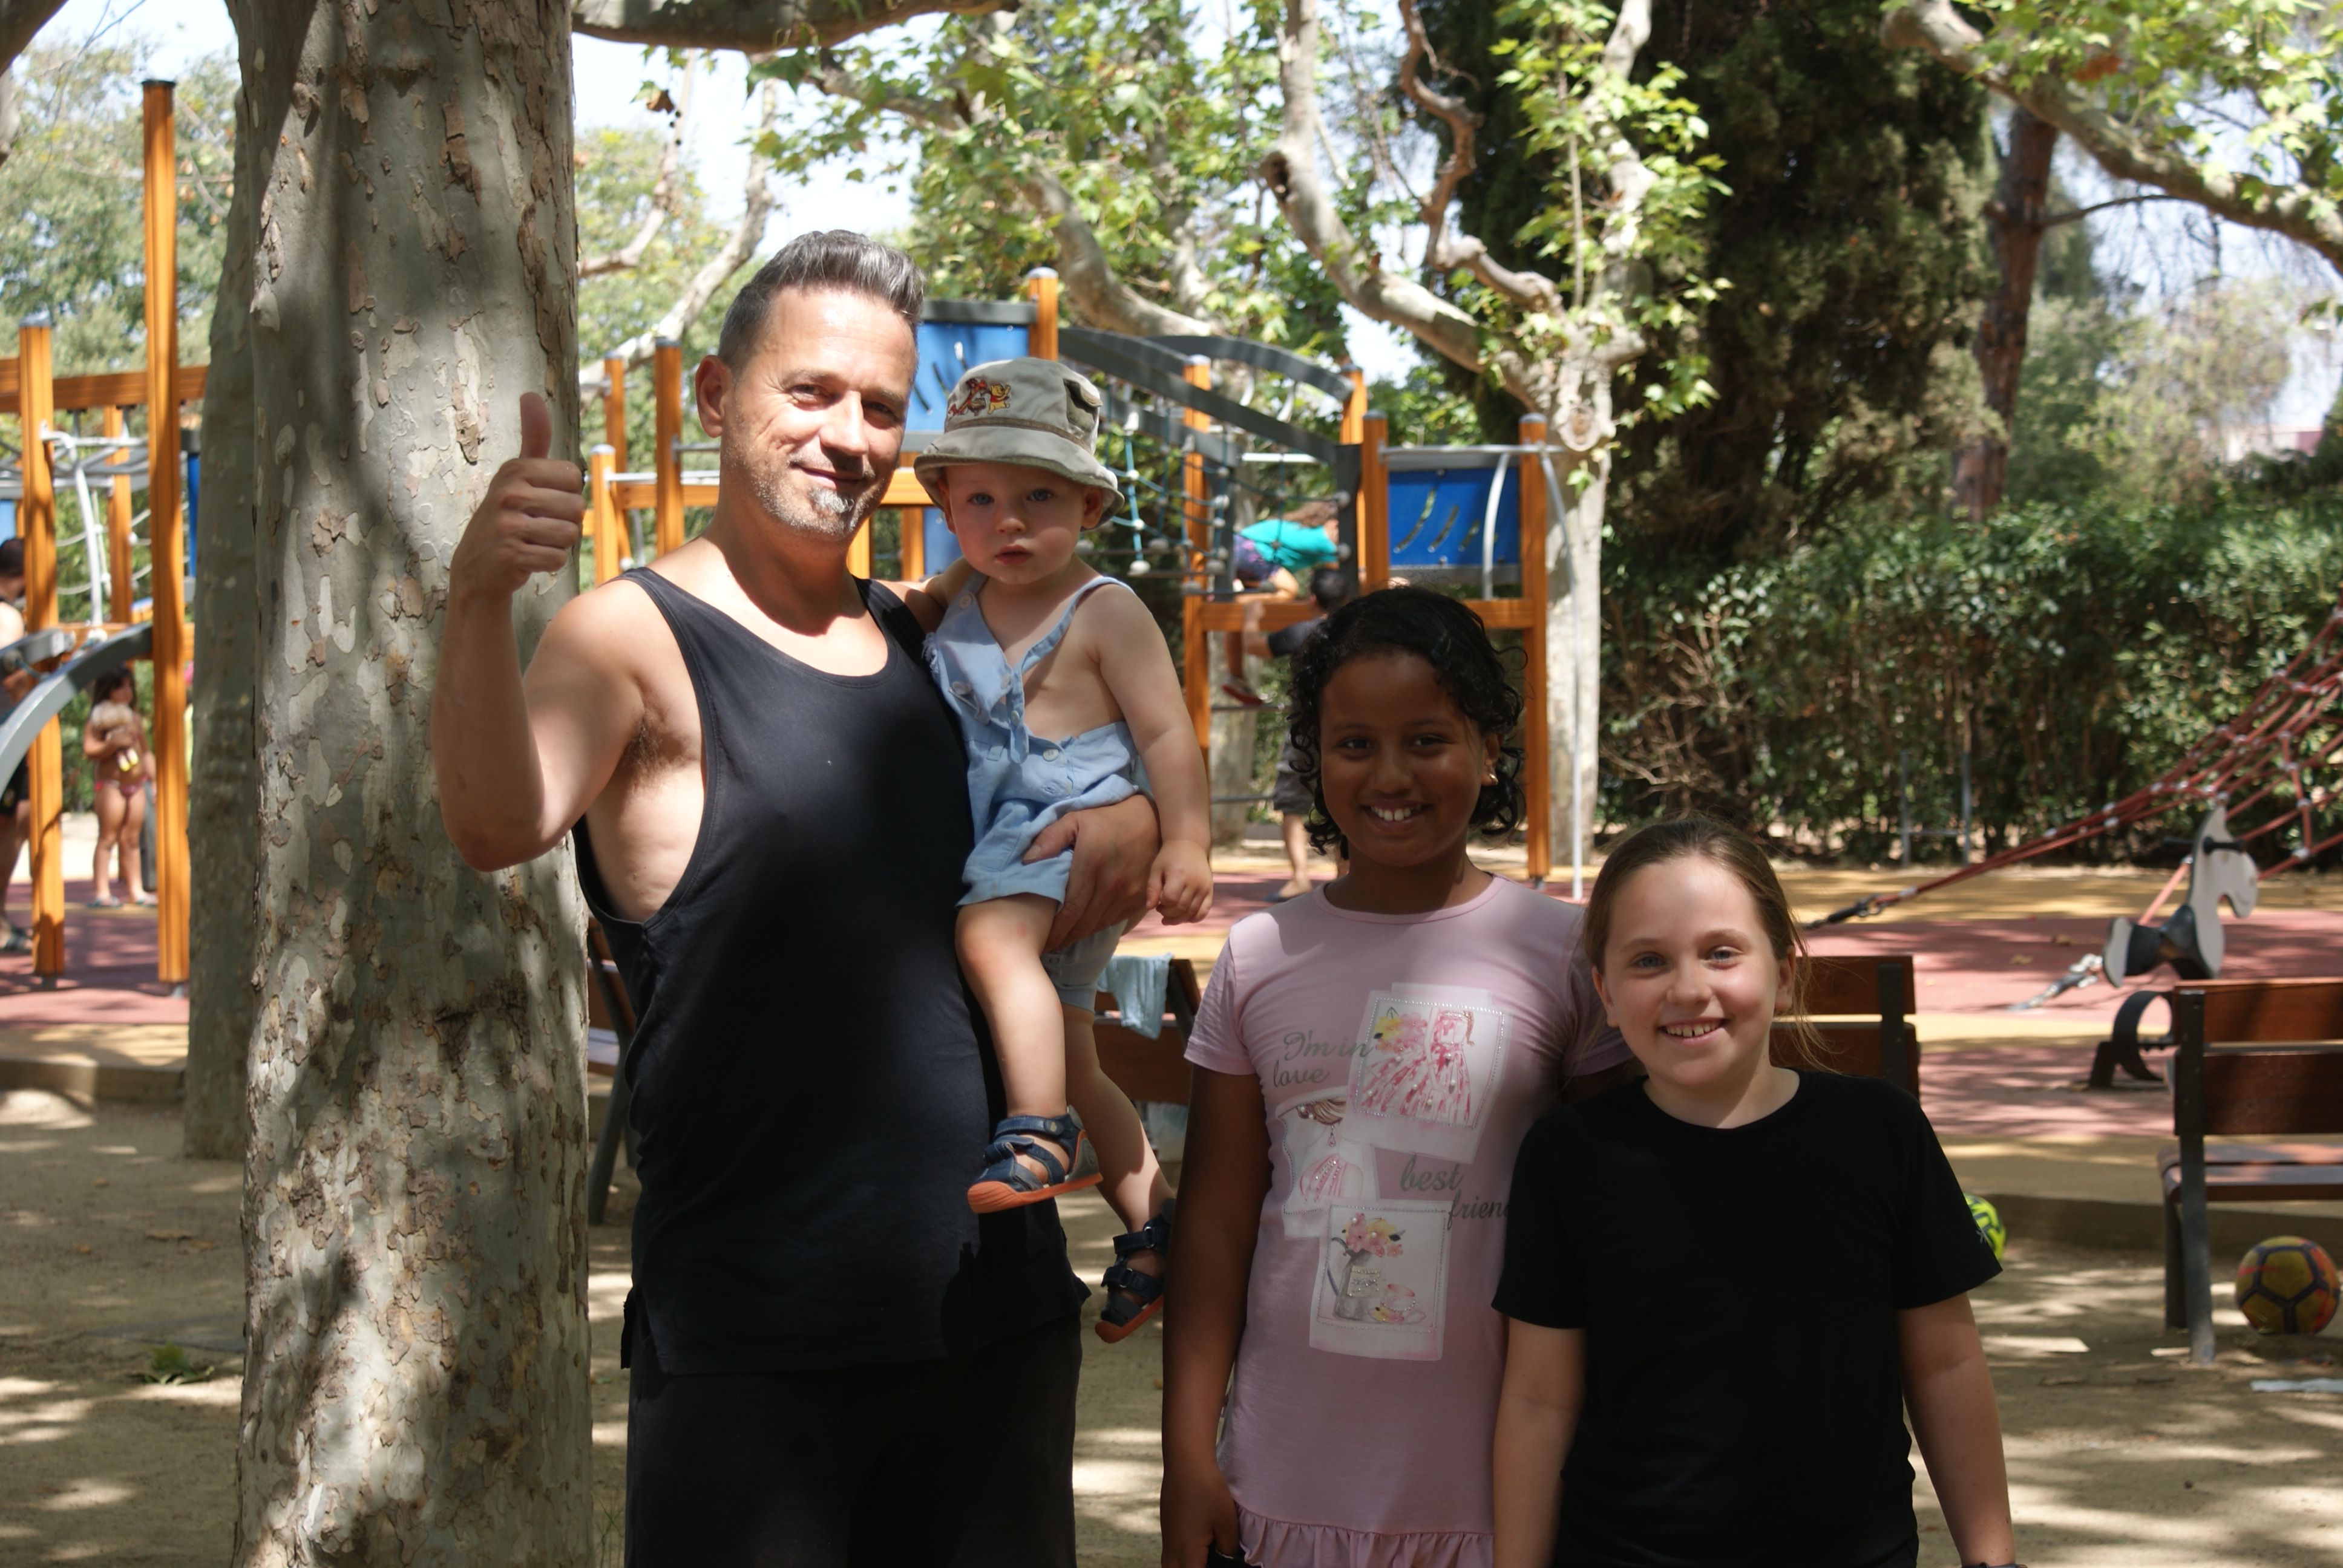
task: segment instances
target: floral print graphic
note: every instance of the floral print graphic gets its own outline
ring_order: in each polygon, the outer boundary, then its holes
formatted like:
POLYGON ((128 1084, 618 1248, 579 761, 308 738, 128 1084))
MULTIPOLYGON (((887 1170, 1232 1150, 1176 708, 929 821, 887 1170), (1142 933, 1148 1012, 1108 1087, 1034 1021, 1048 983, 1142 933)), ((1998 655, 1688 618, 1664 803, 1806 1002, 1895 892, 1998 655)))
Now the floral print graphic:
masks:
POLYGON ((1446 1287, 1448 1231, 1446 1204, 1394 1201, 1331 1209, 1322 1240, 1322 1261, 1312 1294, 1311 1343, 1313 1348, 1350 1355, 1400 1360, 1439 1360, 1442 1352, 1443 1305, 1446 1287))
POLYGON ((1454 1125, 1469 1125, 1476 1120, 1478 1107, 1468 1053, 1473 1036, 1473 1013, 1463 1008, 1393 1002, 1379 1016, 1370 1036, 1370 1062, 1360 1090, 1362 1109, 1382 1116, 1404 1117, 1454 1125))

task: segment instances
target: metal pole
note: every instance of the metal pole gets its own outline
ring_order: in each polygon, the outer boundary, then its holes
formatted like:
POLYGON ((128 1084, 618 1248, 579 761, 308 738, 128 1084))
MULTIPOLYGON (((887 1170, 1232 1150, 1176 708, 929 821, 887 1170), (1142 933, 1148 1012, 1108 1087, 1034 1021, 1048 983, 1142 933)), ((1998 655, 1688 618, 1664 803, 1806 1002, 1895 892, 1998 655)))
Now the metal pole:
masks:
POLYGON ((1899 834, 1902 864, 1908 869, 1913 863, 1912 830, 1908 790, 1908 752, 1900 748, 1897 754, 1897 768, 1899 792, 1899 834))

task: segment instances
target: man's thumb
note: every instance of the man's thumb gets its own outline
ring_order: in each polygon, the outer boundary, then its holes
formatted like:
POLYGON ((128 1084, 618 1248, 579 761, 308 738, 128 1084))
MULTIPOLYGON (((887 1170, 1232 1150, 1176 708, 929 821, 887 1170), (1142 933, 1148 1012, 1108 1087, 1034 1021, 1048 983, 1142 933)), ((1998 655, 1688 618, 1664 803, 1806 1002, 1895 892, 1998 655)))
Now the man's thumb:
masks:
POLYGON ((519 417, 521 437, 520 457, 527 459, 547 458, 551 449, 552 426, 550 414, 544 398, 533 392, 525 392, 519 397, 519 417))

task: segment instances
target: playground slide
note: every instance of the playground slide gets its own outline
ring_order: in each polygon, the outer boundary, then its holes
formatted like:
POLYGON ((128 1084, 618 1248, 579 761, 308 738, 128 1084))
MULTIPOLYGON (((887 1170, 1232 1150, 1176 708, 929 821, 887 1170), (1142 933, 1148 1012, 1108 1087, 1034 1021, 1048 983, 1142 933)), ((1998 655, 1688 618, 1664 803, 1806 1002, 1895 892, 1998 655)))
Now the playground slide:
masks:
POLYGON ((47 723, 60 715, 75 693, 87 690, 101 675, 151 654, 152 623, 139 623, 75 650, 74 634, 56 628, 45 628, 0 648, 0 667, 12 668, 18 663, 30 668, 68 654, 73 655, 45 677, 0 721, 0 780, 5 780, 25 758, 35 737, 47 723))

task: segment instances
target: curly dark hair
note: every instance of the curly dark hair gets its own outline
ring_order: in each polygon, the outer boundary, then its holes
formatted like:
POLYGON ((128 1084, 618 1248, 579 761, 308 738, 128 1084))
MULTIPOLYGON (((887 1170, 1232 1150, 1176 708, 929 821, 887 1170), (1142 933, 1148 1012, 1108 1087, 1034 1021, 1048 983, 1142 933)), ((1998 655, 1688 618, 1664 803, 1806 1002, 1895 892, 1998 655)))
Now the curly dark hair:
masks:
POLYGON ((1339 607, 1292 657, 1288 729, 1299 777, 1313 799, 1307 828, 1314 849, 1348 853, 1348 843, 1326 810, 1321 779, 1319 739, 1322 692, 1336 671, 1356 658, 1381 653, 1410 653, 1424 659, 1463 714, 1482 734, 1501 737, 1495 782, 1481 789, 1472 825, 1487 838, 1503 838, 1523 820, 1525 811, 1520 734, 1523 699, 1477 615, 1459 601, 1437 591, 1411 586, 1383 588, 1339 607))

